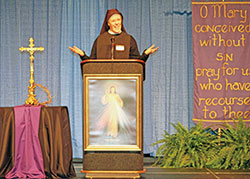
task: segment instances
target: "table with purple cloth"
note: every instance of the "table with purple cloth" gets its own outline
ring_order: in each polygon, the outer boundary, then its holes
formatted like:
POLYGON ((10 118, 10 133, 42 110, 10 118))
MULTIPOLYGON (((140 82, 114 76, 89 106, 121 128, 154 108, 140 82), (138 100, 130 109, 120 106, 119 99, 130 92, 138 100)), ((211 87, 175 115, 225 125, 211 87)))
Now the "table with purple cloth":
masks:
MULTIPOLYGON (((41 107, 40 117, 39 128, 38 134, 42 153, 43 161, 44 172, 47 178, 67 178, 76 176, 74 168, 72 162, 72 148, 70 128, 70 124, 68 115, 68 111, 67 107, 41 107)), ((0 107, 0 178, 5 176, 11 171, 14 166, 15 162, 15 120, 14 107, 0 107)))

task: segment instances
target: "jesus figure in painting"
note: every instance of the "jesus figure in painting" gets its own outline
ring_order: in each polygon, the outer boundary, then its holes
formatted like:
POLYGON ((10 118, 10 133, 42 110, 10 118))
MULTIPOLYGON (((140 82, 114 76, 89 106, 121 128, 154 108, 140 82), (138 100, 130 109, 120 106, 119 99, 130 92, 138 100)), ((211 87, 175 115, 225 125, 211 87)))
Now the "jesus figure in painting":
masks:
POLYGON ((118 132, 120 128, 126 132, 130 131, 131 126, 130 122, 122 108, 123 106, 123 102, 120 96, 116 93, 116 89, 115 86, 111 86, 110 89, 107 89, 104 96, 102 98, 102 104, 107 105, 104 110, 102 114, 100 116, 98 120, 98 124, 97 125, 99 129, 104 129, 106 130, 106 134, 107 136, 111 136, 115 138, 118 136, 118 132))

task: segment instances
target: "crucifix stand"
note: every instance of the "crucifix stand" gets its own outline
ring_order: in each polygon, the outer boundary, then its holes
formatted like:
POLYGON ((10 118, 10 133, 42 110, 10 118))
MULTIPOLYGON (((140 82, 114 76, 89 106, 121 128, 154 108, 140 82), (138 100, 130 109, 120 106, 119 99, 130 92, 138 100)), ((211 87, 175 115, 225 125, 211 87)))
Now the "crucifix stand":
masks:
POLYGON ((30 81, 29 79, 30 86, 28 86, 28 90, 29 94, 28 93, 28 98, 25 102, 26 104, 37 105, 39 104, 38 100, 34 97, 36 96, 35 93, 34 95, 36 86, 34 80, 34 53, 38 51, 44 51, 44 47, 34 47, 34 40, 32 37, 29 39, 30 45, 29 43, 29 47, 21 47, 18 49, 22 52, 29 52, 30 56, 30 81))

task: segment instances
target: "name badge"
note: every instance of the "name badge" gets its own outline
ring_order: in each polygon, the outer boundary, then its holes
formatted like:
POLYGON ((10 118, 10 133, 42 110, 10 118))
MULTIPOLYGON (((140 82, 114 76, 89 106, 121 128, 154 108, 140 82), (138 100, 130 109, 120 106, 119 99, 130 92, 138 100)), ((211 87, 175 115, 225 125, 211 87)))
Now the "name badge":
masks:
POLYGON ((116 45, 116 51, 124 51, 125 50, 125 46, 123 45, 116 45))

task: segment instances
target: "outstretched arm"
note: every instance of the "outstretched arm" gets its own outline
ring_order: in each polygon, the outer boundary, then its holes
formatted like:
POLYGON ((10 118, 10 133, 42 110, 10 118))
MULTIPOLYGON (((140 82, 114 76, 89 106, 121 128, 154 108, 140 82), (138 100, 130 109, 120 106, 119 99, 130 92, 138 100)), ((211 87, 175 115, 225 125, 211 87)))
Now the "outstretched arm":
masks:
POLYGON ((81 60, 92 59, 96 59, 97 57, 97 39, 96 39, 92 47, 91 54, 90 56, 87 56, 85 52, 77 47, 76 46, 70 47, 69 45, 69 49, 73 52, 79 55, 81 59, 81 60))
POLYGON ((147 55, 148 55, 152 54, 158 50, 159 48, 160 47, 153 48, 155 47, 154 43, 153 45, 143 52, 147 55))
POLYGON ((147 49, 143 51, 145 52, 142 53, 142 55, 140 55, 138 49, 137 44, 134 38, 131 35, 130 50, 130 58, 138 59, 142 60, 146 62, 150 54, 154 53, 155 52, 159 49, 159 47, 153 48, 156 46, 154 45, 153 45, 147 49))
POLYGON ((69 49, 73 52, 81 56, 84 56, 85 54, 82 50, 75 46, 71 47, 69 45, 69 49))

